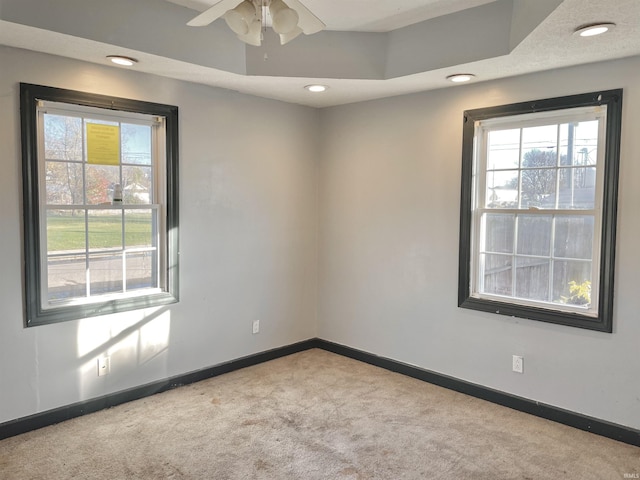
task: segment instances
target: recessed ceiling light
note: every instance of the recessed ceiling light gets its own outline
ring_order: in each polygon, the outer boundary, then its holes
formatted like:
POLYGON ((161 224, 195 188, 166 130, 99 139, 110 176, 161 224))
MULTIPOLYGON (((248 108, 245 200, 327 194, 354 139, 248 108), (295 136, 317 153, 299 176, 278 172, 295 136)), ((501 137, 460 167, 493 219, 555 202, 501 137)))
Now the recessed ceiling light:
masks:
POLYGON ((318 93, 326 91, 328 87, 324 85, 315 84, 311 85, 307 85, 303 88, 311 92, 318 93))
POLYGON ((597 23, 585 25, 577 28, 573 33, 583 37, 587 37, 599 35, 604 33, 612 29, 615 25, 614 23, 607 22, 603 23, 597 23))
POLYGON ((456 74, 450 75, 446 77, 449 81, 456 83, 460 83, 467 82, 476 77, 474 76, 476 75, 464 73, 466 74, 456 74))
POLYGON ((123 66, 131 66, 139 62, 138 61, 138 60, 128 57, 116 55, 109 55, 106 57, 112 61, 114 63, 123 66))

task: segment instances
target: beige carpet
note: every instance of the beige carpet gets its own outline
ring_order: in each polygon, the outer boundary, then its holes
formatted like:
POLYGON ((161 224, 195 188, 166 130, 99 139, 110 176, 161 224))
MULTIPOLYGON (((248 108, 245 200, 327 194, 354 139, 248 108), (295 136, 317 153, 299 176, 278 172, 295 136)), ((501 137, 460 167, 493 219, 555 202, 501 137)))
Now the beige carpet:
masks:
POLYGON ((624 479, 626 475, 640 474, 640 448, 634 447, 515 411, 320 350, 310 350, 11 438, 0 441, 0 479, 27 479, 276 479, 470 479, 474 480, 537 479, 624 479))

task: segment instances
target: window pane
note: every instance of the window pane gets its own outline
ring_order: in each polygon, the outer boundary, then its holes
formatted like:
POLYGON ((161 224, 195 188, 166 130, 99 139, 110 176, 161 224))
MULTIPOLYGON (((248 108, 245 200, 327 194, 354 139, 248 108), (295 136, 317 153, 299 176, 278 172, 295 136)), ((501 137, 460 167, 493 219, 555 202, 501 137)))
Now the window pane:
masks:
POLYGON ((524 255, 550 256, 551 229, 552 221, 552 217, 548 215, 518 215, 517 253, 524 255))
POLYGON ((513 243, 515 224, 515 216, 502 214, 486 214, 485 221, 485 244, 484 249, 488 252, 513 253, 513 243))
POLYGON ((109 293, 123 292, 123 274, 122 253, 113 254, 109 253, 103 254, 93 254, 89 256, 90 290, 90 295, 97 295, 109 293))
POLYGON ((121 129, 122 163, 136 164, 151 165, 151 127, 147 125, 139 125, 122 123, 121 129))
POLYGON ((46 190, 47 204, 66 205, 78 205, 83 204, 83 187, 82 164, 78 163, 51 161, 46 162, 46 190))
POLYGON ((504 130, 490 131, 488 138, 489 145, 488 148, 488 159, 487 170, 517 168, 519 165, 520 129, 512 129, 510 130, 504 130))
POLYGON ((118 166, 110 166, 86 164, 86 191, 87 203, 92 205, 101 204, 108 204, 112 203, 113 197, 113 189, 115 184, 120 184, 120 170, 118 166))
POLYGON ((597 162, 597 156, 598 134, 599 123, 596 119, 592 121, 575 123, 574 134, 573 165, 595 165, 597 162))
POLYGON ((86 296, 86 259, 83 251, 76 254, 72 254, 60 256, 48 257, 47 263, 48 301, 65 300, 86 296))
POLYGON ((88 215, 88 241, 90 250, 123 249, 123 239, 122 210, 115 210, 89 210, 88 215))
POLYGON ((594 230, 594 218, 591 216, 558 216, 555 220, 555 229, 554 252, 554 257, 581 259, 592 259, 592 253, 594 230))
POLYGON ((556 174, 556 169, 527 169, 522 171, 522 201, 521 208, 539 207, 542 208, 555 208, 555 202, 556 174))
POLYGON ((83 210, 48 210, 46 214, 47 216, 47 252, 74 251, 78 250, 84 252, 86 248, 85 239, 85 218, 83 210))
POLYGON ((152 197, 152 172, 151 167, 123 166, 123 202, 126 204, 150 204, 152 197))
POLYGON ((146 288, 154 288, 158 286, 157 279, 157 255, 156 251, 149 251, 145 252, 134 252, 126 254, 126 273, 127 291, 146 288))
POLYGON ((155 246, 155 238, 154 219, 152 214, 152 210, 125 210, 125 248, 138 247, 150 247, 155 246))
POLYGON ((574 305, 583 305, 588 306, 591 302, 591 261, 555 261, 553 275, 553 298, 555 302, 564 303, 574 305))
POLYGON ((484 261, 484 286, 483 293, 503 295, 512 295, 512 257, 505 255, 497 255, 483 254, 480 259, 484 261))
POLYGON ((516 297, 533 300, 547 301, 549 293, 549 282, 550 260, 537 258, 525 257, 516 257, 516 297))
POLYGON ((486 206, 492 208, 516 208, 518 200, 518 170, 509 170, 507 171, 487 171, 487 178, 486 206))
POLYGON ((82 125, 82 121, 80 118, 58 115, 44 114, 44 138, 45 160, 51 160, 82 161, 83 144, 82 125))
POLYGON ((558 208, 574 209, 593 209, 595 205, 596 175, 596 167, 586 167, 584 168, 564 168, 559 170, 560 177, 559 196, 559 203, 558 208))
POLYGON ((522 167, 532 167, 536 168, 545 166, 552 167, 557 165, 557 152, 558 130, 557 124, 534 127, 523 128, 522 133, 522 167))

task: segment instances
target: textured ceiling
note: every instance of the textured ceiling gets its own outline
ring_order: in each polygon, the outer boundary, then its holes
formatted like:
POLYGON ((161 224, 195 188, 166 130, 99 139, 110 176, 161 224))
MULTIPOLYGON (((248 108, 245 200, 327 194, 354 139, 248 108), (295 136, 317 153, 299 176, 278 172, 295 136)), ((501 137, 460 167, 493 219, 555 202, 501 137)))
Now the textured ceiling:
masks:
POLYGON ((311 36, 303 36, 282 47, 267 35, 263 47, 250 47, 237 40, 221 19, 206 27, 186 27, 186 23, 215 0, 55 0, 0 0, 0 44, 33 50, 107 65, 105 56, 109 54, 127 54, 140 60, 135 70, 229 89, 260 96, 316 107, 329 106, 453 86, 444 77, 462 71, 476 74, 476 82, 597 61, 640 55, 640 0, 396 0, 392 1, 354 0, 303 0, 304 4, 327 24, 327 30, 311 36), (577 26, 599 21, 617 23, 615 30, 599 37, 584 39, 571 34, 577 26), (329 85, 329 90, 322 94, 312 94, 301 88, 310 82, 329 85))

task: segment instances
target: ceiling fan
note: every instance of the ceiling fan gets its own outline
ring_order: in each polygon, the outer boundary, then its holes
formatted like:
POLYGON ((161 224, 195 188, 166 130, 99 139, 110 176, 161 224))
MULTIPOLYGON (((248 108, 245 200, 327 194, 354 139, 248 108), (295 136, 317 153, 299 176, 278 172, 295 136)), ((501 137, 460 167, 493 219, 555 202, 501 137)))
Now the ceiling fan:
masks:
POLYGON ((256 46, 261 46, 263 28, 266 24, 267 11, 271 18, 271 25, 273 29, 280 37, 280 43, 284 45, 302 33, 309 35, 322 30, 327 26, 298 0, 265 0, 221 0, 187 23, 190 26, 204 26, 208 25, 222 16, 231 30, 245 43, 256 46))

